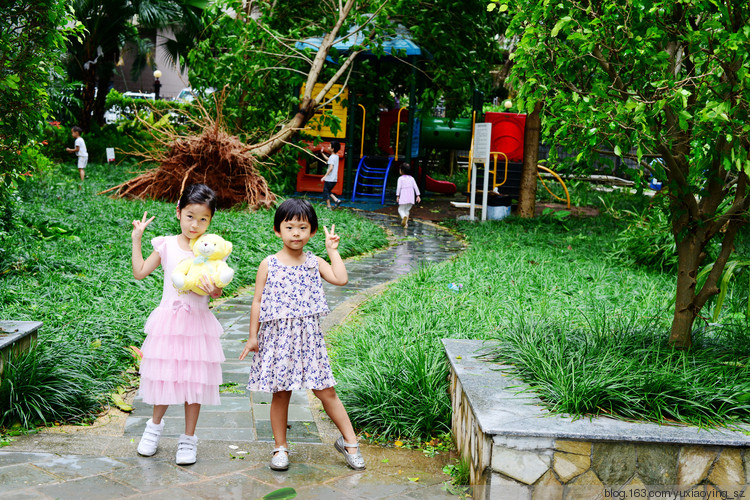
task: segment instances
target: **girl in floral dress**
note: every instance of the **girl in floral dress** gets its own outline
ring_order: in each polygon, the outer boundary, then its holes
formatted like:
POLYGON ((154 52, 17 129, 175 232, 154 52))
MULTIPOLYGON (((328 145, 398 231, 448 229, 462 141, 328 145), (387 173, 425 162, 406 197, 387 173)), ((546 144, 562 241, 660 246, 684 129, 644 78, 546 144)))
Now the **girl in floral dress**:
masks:
POLYGON ((140 455, 151 456, 155 454, 164 425, 163 417, 170 404, 184 404, 185 420, 185 432, 179 438, 176 461, 179 466, 196 463, 197 449, 196 425, 202 404, 220 405, 219 388, 222 381, 221 364, 224 360, 220 337, 223 331, 221 325, 208 308, 209 296, 217 297, 223 292, 207 277, 202 275, 200 287, 208 296, 202 296, 195 293, 178 291, 173 285, 170 276, 180 261, 194 257, 189 242, 199 237, 207 230, 216 208, 216 196, 210 188, 202 184, 193 184, 185 187, 177 206, 176 214, 180 224, 180 235, 154 237, 151 241, 154 250, 144 261, 141 240, 144 231, 155 217, 148 218, 145 212, 141 220, 133 220, 132 243, 132 266, 134 277, 140 281, 161 265, 164 271, 163 292, 160 304, 151 314, 145 324, 146 339, 142 346, 143 358, 140 365, 140 393, 145 403, 153 405, 152 418, 148 420, 137 450, 140 455))
POLYGON ((344 263, 338 252, 339 238, 333 225, 330 231, 325 227, 325 244, 330 263, 304 250, 305 245, 318 229, 317 216, 311 204, 306 200, 288 199, 279 206, 274 216, 274 232, 283 241, 283 248, 279 252, 264 259, 257 272, 255 293, 252 306, 249 338, 239 359, 244 359, 250 352, 254 353, 247 390, 273 393, 270 411, 271 424, 275 442, 270 468, 277 470, 287 470, 289 463, 286 437, 288 407, 293 390, 311 389, 321 401, 326 412, 342 434, 333 446, 342 453, 351 469, 362 470, 365 466, 354 430, 344 407, 333 387, 335 383, 319 322, 321 316, 329 312, 322 286, 322 278, 332 284, 342 286, 348 282, 348 276, 344 263))

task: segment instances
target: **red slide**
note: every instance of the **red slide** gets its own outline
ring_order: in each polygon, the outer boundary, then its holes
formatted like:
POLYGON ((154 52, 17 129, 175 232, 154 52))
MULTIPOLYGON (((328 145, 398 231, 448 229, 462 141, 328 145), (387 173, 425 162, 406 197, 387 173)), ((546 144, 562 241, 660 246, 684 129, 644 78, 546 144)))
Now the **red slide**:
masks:
POLYGON ((445 194, 454 194, 457 192, 457 188, 455 184, 451 182, 445 181, 441 181, 434 179, 428 175, 426 177, 426 188, 428 191, 445 194))
MULTIPOLYGON (((457 192, 457 188, 455 184, 451 182, 445 181, 440 181, 433 178, 428 175, 426 177, 426 190, 437 193, 446 194, 454 194, 457 192)), ((418 174, 421 175, 421 168, 418 174)))

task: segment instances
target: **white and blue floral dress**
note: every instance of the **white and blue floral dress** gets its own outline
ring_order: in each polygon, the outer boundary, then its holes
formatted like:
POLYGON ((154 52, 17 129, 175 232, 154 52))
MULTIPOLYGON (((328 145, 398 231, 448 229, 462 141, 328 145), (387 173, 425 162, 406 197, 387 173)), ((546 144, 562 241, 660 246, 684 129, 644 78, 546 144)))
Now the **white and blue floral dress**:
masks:
POLYGON ((268 273, 261 300, 260 327, 258 335, 259 351, 254 355, 247 389, 251 391, 273 392, 309 389, 324 389, 336 385, 320 325, 320 318, 329 312, 322 285, 318 260, 312 252, 307 252, 305 262, 297 266, 285 266, 274 255, 268 256, 268 273))

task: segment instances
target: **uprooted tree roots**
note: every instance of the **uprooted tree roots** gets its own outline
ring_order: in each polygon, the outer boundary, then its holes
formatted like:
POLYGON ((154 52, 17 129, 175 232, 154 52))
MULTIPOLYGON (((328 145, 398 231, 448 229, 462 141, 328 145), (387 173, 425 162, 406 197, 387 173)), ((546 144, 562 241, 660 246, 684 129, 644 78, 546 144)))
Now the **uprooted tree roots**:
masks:
POLYGON ((186 118, 194 125, 202 127, 203 131, 198 135, 182 135, 170 127, 157 127, 141 120, 156 142, 158 147, 129 153, 142 157, 141 163, 158 163, 157 167, 101 193, 114 192, 116 196, 123 197, 163 199, 177 202, 186 184, 205 183, 217 193, 217 205, 225 208, 246 202, 249 208, 270 207, 276 199, 276 195, 270 191, 266 181, 259 173, 256 167, 259 160, 252 152, 252 148, 244 144, 236 137, 225 132, 221 126, 221 107, 217 106, 218 119, 211 118, 203 107, 201 111, 201 119, 186 118))

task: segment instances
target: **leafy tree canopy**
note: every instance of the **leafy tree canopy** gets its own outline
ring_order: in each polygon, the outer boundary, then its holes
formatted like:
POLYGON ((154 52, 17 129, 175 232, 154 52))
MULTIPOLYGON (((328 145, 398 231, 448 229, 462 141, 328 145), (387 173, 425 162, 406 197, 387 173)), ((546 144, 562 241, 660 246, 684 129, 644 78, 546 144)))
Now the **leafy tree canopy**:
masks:
POLYGON ((679 263, 675 312, 670 339, 677 346, 689 347, 692 324, 709 297, 719 291, 716 285, 730 254, 737 229, 747 221, 749 160, 750 46, 750 3, 739 0, 631 0, 627 2, 542 1, 511 3, 494 0, 491 6, 513 18, 506 38, 519 41, 512 57, 511 83, 517 88, 520 104, 531 112, 537 102, 543 102, 543 133, 548 141, 581 152, 578 159, 587 159, 604 150, 631 157, 666 181, 672 230, 677 243, 679 263), (715 237, 722 239, 721 251, 704 286, 696 285, 696 275, 705 258, 707 245, 715 237))
POLYGON ((56 75, 62 74, 62 70, 58 65, 65 48, 66 34, 76 28, 64 28, 73 25, 71 14, 64 3, 53 0, 29 0, 13 2, 3 7, 3 14, 0 18, 0 213, 0 235, 9 216, 5 211, 8 191, 17 180, 19 174, 34 168, 32 152, 35 140, 39 139, 49 112, 49 88, 56 75))

